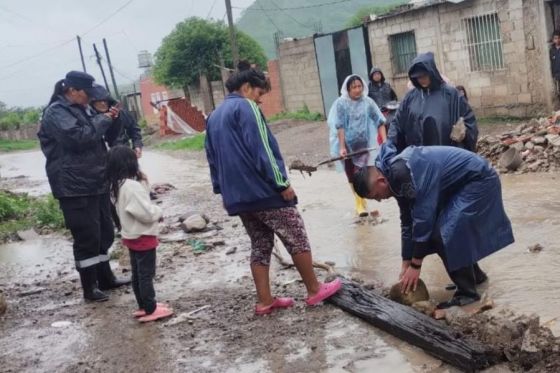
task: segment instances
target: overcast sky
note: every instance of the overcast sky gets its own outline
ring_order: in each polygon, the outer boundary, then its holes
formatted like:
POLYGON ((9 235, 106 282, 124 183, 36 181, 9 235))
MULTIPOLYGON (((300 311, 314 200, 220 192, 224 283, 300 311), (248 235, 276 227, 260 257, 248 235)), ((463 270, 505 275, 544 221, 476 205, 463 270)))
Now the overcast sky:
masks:
MULTIPOLYGON (((82 69, 75 35, 82 35, 87 71, 102 81, 93 53, 92 43, 96 43, 103 55, 102 37, 107 39, 113 64, 117 71, 116 78, 118 84, 125 84, 138 77, 141 72, 137 67, 137 55, 139 50, 147 50, 154 53, 160 45, 162 38, 169 34, 177 23, 191 16, 208 17, 225 20, 225 0, 97 0, 88 1, 64 0, 0 0, 0 100, 11 106, 38 106, 46 104, 56 81, 64 77, 66 71, 82 69), (121 10, 115 14, 116 10, 124 6, 121 10)), ((233 7, 247 7, 255 0, 232 0, 233 7)), ((241 10, 233 9, 236 20, 240 16, 241 10)))

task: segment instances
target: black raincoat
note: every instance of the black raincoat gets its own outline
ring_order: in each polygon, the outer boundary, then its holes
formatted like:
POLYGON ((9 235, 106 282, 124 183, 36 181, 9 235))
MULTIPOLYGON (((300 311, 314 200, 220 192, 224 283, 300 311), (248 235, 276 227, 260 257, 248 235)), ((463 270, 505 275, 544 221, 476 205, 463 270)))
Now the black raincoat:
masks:
MULTIPOLYGON (((113 126, 108 130, 105 137, 108 145, 112 147, 120 145, 132 146, 134 148, 143 148, 141 129, 136 121, 128 111, 124 109, 121 109, 118 117, 115 121, 113 126)), ((105 89, 101 90, 105 93, 103 97, 95 97, 99 101, 103 100, 108 102, 110 107, 117 104, 117 101, 111 97, 109 93, 105 89)))
POLYGON ((389 129, 388 140, 394 143, 399 153, 410 145, 418 146, 443 145, 460 147, 475 152, 478 135, 478 130, 474 113, 467 102, 455 88, 445 83, 436 66, 433 53, 429 53, 422 54, 415 58, 409 71, 409 76, 415 87, 405 96, 389 129), (457 143, 450 139, 450 135, 454 124, 458 121, 460 117, 464 118, 466 129, 466 137, 462 143, 457 143), (431 86, 426 89, 422 88, 413 74, 419 71, 425 71, 431 78, 431 86))
POLYGON ((104 135, 114 122, 108 117, 100 114, 90 117, 86 114, 85 108, 79 105, 73 105, 63 96, 59 96, 57 100, 45 109, 38 134, 42 150, 46 158, 46 171, 53 195, 58 199, 68 197, 79 197, 100 195, 108 192, 108 187, 105 181, 105 169, 107 150, 104 139, 104 135))
POLYGON ((385 104, 391 101, 397 101, 397 96, 390 84, 385 81, 385 77, 381 69, 374 67, 371 71, 369 77, 369 92, 368 94, 370 98, 374 100, 381 110, 385 104), (380 83, 373 82, 373 74, 377 72, 381 73, 382 79, 380 83))

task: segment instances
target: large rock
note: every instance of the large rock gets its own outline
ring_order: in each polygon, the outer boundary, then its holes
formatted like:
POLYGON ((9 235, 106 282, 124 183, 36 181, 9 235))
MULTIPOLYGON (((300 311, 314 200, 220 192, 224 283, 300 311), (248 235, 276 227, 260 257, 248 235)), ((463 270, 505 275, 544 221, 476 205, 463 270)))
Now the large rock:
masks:
POLYGON ((207 226, 207 221, 203 216, 199 215, 193 215, 191 216, 181 223, 181 228, 187 233, 195 232, 199 232, 205 230, 207 226))
POLYGON ((7 307, 7 303, 3 294, 4 293, 0 293, 0 315, 3 315, 6 311, 7 307))
POLYGON ((416 291, 403 294, 401 290, 401 283, 398 283, 392 286, 389 294, 389 298, 394 301, 405 305, 410 306, 418 302, 428 301, 430 299, 428 291, 426 286, 424 282, 420 279, 418 283, 416 291))
POLYGON ((532 140, 533 144, 538 145, 545 145, 547 142, 546 138, 542 136, 536 136, 532 138, 532 140))
POLYGON ((545 136, 545 137, 550 145, 557 147, 559 147, 560 145, 560 135, 553 134, 549 134, 545 136))
POLYGON ((198 211, 189 211, 179 217, 178 220, 181 223, 194 216, 201 216, 205 219, 208 224, 210 221, 209 217, 205 214, 198 211))

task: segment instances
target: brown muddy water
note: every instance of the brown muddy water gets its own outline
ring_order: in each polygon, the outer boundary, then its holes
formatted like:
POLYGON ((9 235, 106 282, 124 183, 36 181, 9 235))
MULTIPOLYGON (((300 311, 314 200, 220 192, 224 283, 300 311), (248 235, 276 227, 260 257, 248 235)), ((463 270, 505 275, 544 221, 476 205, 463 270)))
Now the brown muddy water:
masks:
MULTIPOLYGON (((223 292, 223 286, 236 286, 232 291, 245 300, 241 309, 231 301, 217 306, 218 317, 204 325, 192 325, 193 333, 160 325, 139 326, 117 314, 131 311, 132 293, 120 292, 113 296, 109 305, 82 305, 72 264, 71 245, 68 240, 58 236, 0 246, 0 288, 6 288, 16 283, 25 306, 27 289, 45 288, 44 293, 56 299, 38 306, 29 300, 38 314, 48 319, 18 320, 17 315, 8 313, 10 327, 10 336, 0 334, 1 357, 13 356, 22 361, 9 363, 6 371, 121 371, 125 368, 140 371, 298 372, 311 371, 346 372, 451 372, 455 371, 414 348, 330 307, 309 311, 298 307, 293 314, 281 314, 270 324, 251 316, 252 289, 247 262, 247 243, 241 235, 228 244, 240 246, 237 254, 228 257, 223 253, 199 257, 204 266, 193 266, 190 258, 177 264, 163 254, 165 273, 157 278, 159 297, 175 305, 178 314, 208 304, 213 294, 223 292), (277 344, 262 346, 246 345, 255 332, 277 340, 277 344), (316 327, 312 334, 296 326, 303 321, 316 327), (52 291, 47 287, 54 278, 64 284, 52 291), (74 294, 59 305, 60 291, 74 294), (55 321, 71 321, 61 327, 53 327, 55 321), (74 310, 83 306, 77 318, 74 310), (145 356, 134 359, 139 350, 145 356)), ((560 245, 555 236, 559 224, 557 194, 557 175, 536 175, 506 176, 502 178, 506 209, 513 223, 516 243, 480 263, 491 279, 485 290, 498 306, 509 307, 522 313, 536 313, 556 334, 560 334, 560 322, 555 322, 560 306, 560 245), (530 253, 526 248, 539 242, 545 248, 539 253, 530 253)), ((309 178, 294 172, 291 176, 317 260, 335 262, 337 271, 390 286, 396 280, 400 267, 400 245, 398 209, 394 201, 370 202, 369 207, 380 211, 383 222, 377 225, 355 221, 353 214, 353 197, 343 175, 330 170, 321 170, 309 178)), ((140 163, 152 183, 168 182, 180 190, 180 200, 166 205, 166 216, 180 214, 182 204, 189 205, 204 197, 219 207, 220 199, 203 194, 209 191, 208 171, 204 162, 178 159, 166 155, 146 152, 140 163)), ((28 176, 13 184, 17 191, 39 194, 48 192, 42 155, 38 152, 0 155, 0 174, 4 177, 28 176)), ((452 295, 443 289, 449 281, 438 258, 429 258, 423 269, 422 276, 435 299, 443 299, 452 295)), ((294 283, 295 273, 275 271, 271 277, 274 284, 294 283)), ((491 372, 507 372, 507 368, 492 368, 491 372)), ((7 367, 0 362, 0 371, 7 367)))

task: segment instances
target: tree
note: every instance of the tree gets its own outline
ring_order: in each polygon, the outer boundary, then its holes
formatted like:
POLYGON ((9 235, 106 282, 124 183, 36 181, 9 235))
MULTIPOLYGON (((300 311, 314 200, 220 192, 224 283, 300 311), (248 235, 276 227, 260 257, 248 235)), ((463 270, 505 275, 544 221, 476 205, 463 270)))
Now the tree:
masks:
POLYGON ((363 24, 365 18, 372 14, 379 16, 389 13, 407 3, 408 1, 399 0, 393 4, 379 5, 369 6, 361 8, 350 18, 346 24, 346 26, 350 28, 359 26, 363 24))
MULTIPOLYGON (((228 30, 224 22, 210 21, 194 17, 186 20, 176 25, 175 29, 167 36, 163 40, 162 44, 155 55, 155 64, 153 72, 156 82, 175 88, 184 88, 189 85, 196 84, 203 73, 211 80, 217 80, 221 77, 219 68, 222 57, 227 67, 232 68, 232 55, 228 30)), ((240 58, 264 67, 267 60, 263 50, 252 38, 243 32, 237 31, 237 36, 240 58)))

